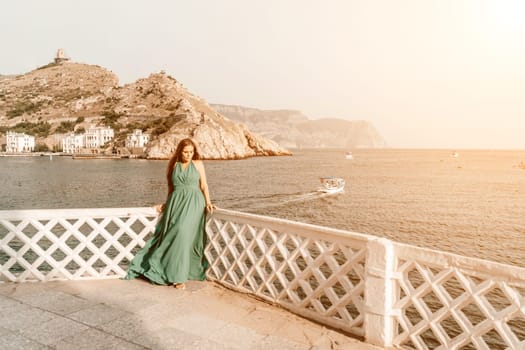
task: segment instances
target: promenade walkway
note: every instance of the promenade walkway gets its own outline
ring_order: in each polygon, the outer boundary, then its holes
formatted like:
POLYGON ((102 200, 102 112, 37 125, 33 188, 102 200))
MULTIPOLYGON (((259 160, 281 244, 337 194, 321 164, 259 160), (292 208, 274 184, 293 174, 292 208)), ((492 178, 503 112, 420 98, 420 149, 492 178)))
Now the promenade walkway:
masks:
POLYGON ((252 297, 231 291, 211 282, 190 282, 185 290, 177 290, 172 287, 152 285, 142 280, 125 281, 121 280, 95 280, 91 281, 76 281, 0 284, 0 346, 1 350, 16 349, 113 349, 266 349, 334 349, 367 350, 379 349, 294 315, 285 310, 257 300, 252 297))

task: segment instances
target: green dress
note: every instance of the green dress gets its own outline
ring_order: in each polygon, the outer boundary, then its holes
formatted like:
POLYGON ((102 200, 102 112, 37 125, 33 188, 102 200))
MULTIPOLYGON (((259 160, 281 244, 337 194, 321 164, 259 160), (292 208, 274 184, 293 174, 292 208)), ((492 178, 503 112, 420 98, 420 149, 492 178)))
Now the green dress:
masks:
POLYGON ((167 199, 163 213, 156 226, 153 236, 132 260, 125 279, 132 279, 142 275, 155 284, 165 285, 175 283, 182 283, 188 280, 204 280, 208 263, 204 255, 204 248, 206 243, 205 224, 205 200, 199 185, 199 173, 191 160, 187 167, 183 170, 180 163, 176 163, 172 176, 174 190, 167 199))

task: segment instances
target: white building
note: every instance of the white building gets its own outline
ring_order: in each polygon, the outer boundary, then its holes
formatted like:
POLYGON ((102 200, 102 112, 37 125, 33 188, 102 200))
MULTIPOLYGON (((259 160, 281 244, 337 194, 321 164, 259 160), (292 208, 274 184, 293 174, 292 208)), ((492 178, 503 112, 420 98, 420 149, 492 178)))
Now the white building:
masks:
POLYGON ((143 134, 141 129, 136 129, 132 131, 134 132, 133 133, 127 134, 125 145, 128 148, 142 148, 148 143, 150 139, 150 135, 148 134, 143 134))
POLYGON ((24 133, 19 133, 7 131, 6 136, 6 152, 9 153, 32 152, 34 151, 35 144, 35 140, 34 136, 28 135, 24 133))
POLYGON ((81 153, 81 149, 84 148, 84 135, 80 135, 71 134, 64 136, 61 141, 62 143, 62 150, 64 153, 68 153, 72 154, 77 153, 81 153))
POLYGON ((110 127, 89 127, 84 135, 84 142, 85 140, 84 148, 98 148, 114 138, 114 130, 110 127))

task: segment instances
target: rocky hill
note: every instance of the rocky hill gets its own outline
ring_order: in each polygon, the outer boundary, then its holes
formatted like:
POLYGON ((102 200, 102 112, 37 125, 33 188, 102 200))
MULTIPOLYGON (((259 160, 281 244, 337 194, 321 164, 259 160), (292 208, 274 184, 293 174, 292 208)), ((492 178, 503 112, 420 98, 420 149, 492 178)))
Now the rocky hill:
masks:
POLYGON ((152 74, 148 77, 123 86, 118 86, 118 77, 111 72, 98 66, 69 62, 52 63, 25 74, 14 76, 0 76, 0 132, 7 130, 28 131, 36 136, 36 141, 49 145, 54 143, 54 134, 79 130, 93 124, 111 126, 116 130, 115 144, 107 147, 122 146, 126 134, 137 128, 153 135, 145 151, 147 158, 166 158, 170 156, 177 144, 182 138, 191 137, 198 143, 201 154, 208 159, 235 159, 253 156, 286 155, 290 153, 273 141, 251 132, 244 124, 230 120, 213 109, 202 99, 192 94, 177 80, 163 73, 152 74))
POLYGON ((293 110, 263 110, 238 106, 215 104, 211 104, 212 108, 229 118, 243 123, 251 130, 265 137, 272 139, 284 147, 295 148, 383 148, 386 144, 383 138, 370 122, 362 121, 352 121, 340 119, 323 119, 311 120, 299 111, 293 110))

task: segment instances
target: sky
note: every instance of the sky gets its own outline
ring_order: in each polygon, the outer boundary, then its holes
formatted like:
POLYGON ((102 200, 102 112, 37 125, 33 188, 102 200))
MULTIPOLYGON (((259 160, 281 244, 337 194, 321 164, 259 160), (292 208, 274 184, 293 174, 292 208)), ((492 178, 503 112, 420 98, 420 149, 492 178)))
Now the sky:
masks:
POLYGON ((0 74, 22 74, 50 62, 59 47, 74 61, 99 65, 115 72, 123 85, 162 70, 180 81, 193 93, 211 103, 231 104, 263 109, 298 109, 311 119, 338 118, 371 122, 392 148, 503 149, 525 149, 525 0, 272 0, 258 1, 236 0, 167 1, 107 0, 74 1, 66 0, 25 0, 4 2, 0 8, 0 28, 2 47, 0 58, 0 74))

